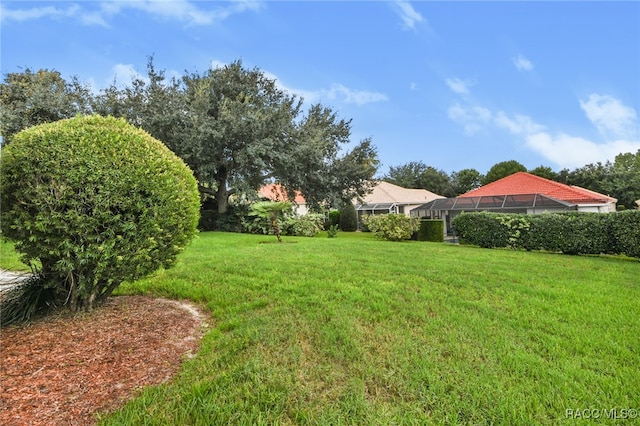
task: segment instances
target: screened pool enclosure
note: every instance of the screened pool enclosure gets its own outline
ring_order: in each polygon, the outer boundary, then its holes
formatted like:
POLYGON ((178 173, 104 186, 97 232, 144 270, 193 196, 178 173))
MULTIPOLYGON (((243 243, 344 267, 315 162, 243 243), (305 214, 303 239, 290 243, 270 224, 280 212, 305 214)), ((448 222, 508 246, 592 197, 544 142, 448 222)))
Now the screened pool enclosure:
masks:
POLYGON ((510 213, 532 214, 573 210, 577 210, 577 205, 540 194, 520 194, 516 195, 500 195, 469 197, 446 198, 436 199, 413 209, 410 213, 412 217, 428 219, 444 219, 446 232, 451 233, 451 221, 454 217, 463 212, 486 211, 510 213))

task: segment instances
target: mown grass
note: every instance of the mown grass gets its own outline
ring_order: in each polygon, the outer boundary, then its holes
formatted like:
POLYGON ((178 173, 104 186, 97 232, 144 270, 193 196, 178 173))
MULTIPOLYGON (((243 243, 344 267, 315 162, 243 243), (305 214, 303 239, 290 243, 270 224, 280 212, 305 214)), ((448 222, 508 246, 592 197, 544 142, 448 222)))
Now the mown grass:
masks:
POLYGON ((0 236, 0 269, 3 269, 11 271, 20 272, 24 271, 27 272, 29 271, 29 267, 20 261, 20 257, 18 253, 14 250, 14 245, 10 242, 3 240, 0 236))
POLYGON ((148 294, 195 301, 210 310, 212 326, 204 337, 198 356, 185 362, 180 374, 169 384, 148 388, 119 411, 101 419, 104 425, 139 424, 151 425, 274 424, 555 424, 565 421, 567 409, 640 409, 640 261, 610 257, 579 257, 418 242, 391 243, 373 239, 370 234, 339 234, 339 238, 286 238, 284 244, 275 243, 275 237, 202 232, 171 270, 157 272, 152 278, 121 286, 119 294, 148 294))

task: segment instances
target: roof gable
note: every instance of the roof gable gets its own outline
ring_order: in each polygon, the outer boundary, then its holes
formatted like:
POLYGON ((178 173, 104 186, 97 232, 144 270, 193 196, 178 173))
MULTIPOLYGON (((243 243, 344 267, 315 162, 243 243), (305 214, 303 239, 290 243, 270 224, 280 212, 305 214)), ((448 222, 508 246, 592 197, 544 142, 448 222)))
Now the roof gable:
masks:
POLYGON ((460 197, 469 197, 501 195, 540 194, 560 200, 576 204, 600 204, 618 201, 616 199, 599 193, 575 186, 571 186, 550 180, 525 172, 518 172, 511 175, 488 184, 459 196, 460 197))
POLYGON ((402 187, 383 181, 378 181, 374 187, 371 193, 363 197, 365 204, 387 203, 406 204, 423 204, 438 198, 445 198, 441 196, 424 189, 411 189, 402 187))
MULTIPOLYGON (((286 191, 282 185, 273 183, 265 185, 259 189, 258 193, 261 198, 265 198, 274 201, 290 201, 287 195, 286 191)), ((306 200, 300 192, 301 191, 295 191, 295 197, 294 202, 298 205, 306 204, 306 200)))

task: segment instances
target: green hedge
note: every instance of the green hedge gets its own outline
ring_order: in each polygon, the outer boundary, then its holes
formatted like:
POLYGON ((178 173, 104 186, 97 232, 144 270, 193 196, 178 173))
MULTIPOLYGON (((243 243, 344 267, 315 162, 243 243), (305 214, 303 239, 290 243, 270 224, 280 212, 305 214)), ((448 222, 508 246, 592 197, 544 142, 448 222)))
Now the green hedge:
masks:
POLYGON ((418 232, 417 239, 420 241, 444 242, 444 221, 439 219, 433 220, 425 219, 420 221, 420 226, 418 232))
POLYGON ((610 214, 575 212, 562 213, 534 215, 525 216, 530 223, 529 231, 523 240, 521 246, 529 250, 544 250, 576 255, 583 254, 617 253, 611 227, 616 214, 610 214))
POLYGON ((626 210, 615 214, 615 219, 611 225, 611 229, 615 242, 615 252, 625 254, 630 257, 640 258, 640 210, 626 210))
POLYGON ((464 213, 454 218, 451 224, 461 241, 487 248, 509 248, 532 250, 542 250, 576 255, 583 254, 624 254, 631 257, 640 257, 640 210, 628 210, 610 214, 577 212, 549 213, 534 215, 495 213, 488 212, 464 213))
POLYGON ((466 243, 479 246, 485 248, 496 248, 509 246, 509 239, 510 235, 509 228, 499 220, 499 216, 507 216, 485 212, 479 212, 477 213, 464 213, 457 216, 453 219, 452 225, 456 234, 460 240, 466 243))

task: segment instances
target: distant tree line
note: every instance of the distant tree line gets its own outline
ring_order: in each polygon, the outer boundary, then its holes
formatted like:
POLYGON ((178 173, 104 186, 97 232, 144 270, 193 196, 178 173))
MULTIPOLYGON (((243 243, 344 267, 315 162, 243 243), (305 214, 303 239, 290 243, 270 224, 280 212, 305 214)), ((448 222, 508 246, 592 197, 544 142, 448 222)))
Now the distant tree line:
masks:
MULTIPOLYGON (((227 211, 230 199, 250 198, 262 184, 269 180, 281 183, 292 197, 298 189, 311 206, 341 206, 343 201, 364 196, 371 188, 371 181, 379 167, 377 150, 370 139, 364 139, 345 152, 345 145, 350 145, 351 121, 339 118, 332 109, 318 104, 303 108, 303 100, 283 91, 257 68, 245 69, 240 61, 201 73, 191 72, 180 78, 167 78, 164 71, 155 69, 153 58, 148 58, 146 78, 137 77, 123 86, 114 83, 96 93, 74 76, 66 81, 57 71, 44 70, 7 73, 0 85, 0 131, 4 144, 10 143, 12 136, 24 128, 81 114, 96 114, 123 117, 163 142, 189 165, 196 177, 203 200, 209 199, 221 215, 227 211)), ((543 164, 527 172, 569 185, 575 185, 617 198, 619 207, 633 208, 640 197, 640 150, 635 153, 620 153, 614 160, 589 164, 574 170, 564 169, 558 172, 543 164)), ((422 188, 447 197, 454 197, 519 171, 527 171, 527 167, 514 160, 496 163, 485 175, 472 168, 449 173, 420 161, 390 167, 383 180, 408 188, 422 188)))
POLYGON ((44 70, 7 73, 0 85, 0 130, 4 145, 11 143, 12 137, 21 130, 35 125, 86 114, 121 117, 157 138, 187 163, 195 174, 203 201, 208 199, 220 215, 226 213, 232 200, 246 200, 256 196, 258 188, 270 180, 280 183, 293 198, 295 190, 299 190, 311 206, 341 205, 341 201, 364 196, 371 189, 371 181, 378 168, 377 150, 370 139, 351 144, 351 121, 340 118, 331 108, 316 104, 303 108, 303 100, 282 90, 258 69, 245 69, 240 61, 203 72, 191 72, 180 78, 167 78, 164 72, 155 68, 152 57, 148 59, 146 77, 136 77, 124 85, 112 84, 96 93, 74 77, 66 81, 58 71, 44 70))
POLYGON ((408 188, 426 189, 437 194, 448 197, 454 197, 520 171, 524 171, 538 176, 565 184, 577 186, 617 198, 619 209, 636 207, 635 201, 640 199, 640 149, 635 153, 622 153, 616 156, 614 161, 599 162, 571 170, 565 168, 558 172, 547 166, 539 166, 530 170, 520 163, 514 160, 500 162, 493 165, 485 175, 474 169, 465 169, 455 172, 449 173, 428 165, 421 161, 412 161, 403 165, 390 167, 388 173, 383 177, 385 181, 408 188))

